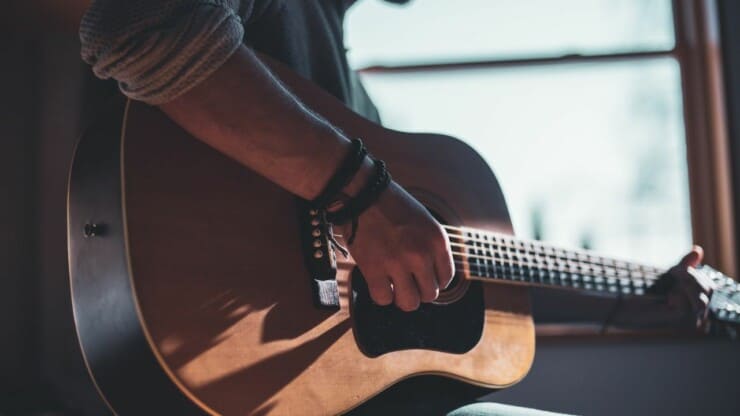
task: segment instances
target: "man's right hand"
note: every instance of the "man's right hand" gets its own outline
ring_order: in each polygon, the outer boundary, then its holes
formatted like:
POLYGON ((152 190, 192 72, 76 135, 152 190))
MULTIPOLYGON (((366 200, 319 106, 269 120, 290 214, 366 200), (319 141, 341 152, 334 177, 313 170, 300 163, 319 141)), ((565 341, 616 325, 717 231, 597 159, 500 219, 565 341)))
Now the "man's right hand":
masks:
MULTIPOLYGON (((358 228, 354 242, 350 248, 353 256, 366 281, 373 301, 381 306, 393 303, 402 311, 412 311, 417 309, 421 302, 431 302, 438 297, 440 288, 445 289, 452 279, 455 269, 448 238, 444 229, 417 200, 396 183, 392 182, 376 203, 360 215, 358 228)), ((343 235, 348 235, 350 225, 343 225, 336 230, 343 235)))
MULTIPOLYGON (((338 130, 357 121, 357 116, 345 106, 312 85, 286 71, 286 75, 311 103, 331 114, 339 129, 299 102, 249 49, 243 46, 210 77, 177 98, 160 106, 177 124, 194 136, 297 196, 310 200, 320 193, 350 147, 350 141, 338 130)), ((423 206, 397 184, 391 183, 376 202, 359 216, 359 226, 351 251, 368 284, 371 296, 376 303, 386 305, 393 302, 404 311, 416 310, 421 302, 436 300, 440 287, 446 287, 454 272, 450 246, 445 232, 423 206)), ((368 158, 364 166, 344 191, 351 196, 358 193, 374 169, 368 158)), ((343 235, 348 235, 349 226, 336 227, 343 235)))

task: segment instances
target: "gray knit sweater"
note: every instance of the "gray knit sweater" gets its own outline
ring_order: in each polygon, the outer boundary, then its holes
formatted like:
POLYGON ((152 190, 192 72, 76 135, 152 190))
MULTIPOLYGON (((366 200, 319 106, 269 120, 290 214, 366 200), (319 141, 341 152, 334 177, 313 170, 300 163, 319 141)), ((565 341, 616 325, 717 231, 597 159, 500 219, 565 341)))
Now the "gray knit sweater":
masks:
POLYGON ((343 20, 345 11, 355 0, 94 0, 82 20, 80 31, 83 59, 90 64, 97 77, 117 79, 121 91, 129 97, 152 104, 159 104, 173 99, 205 79, 224 63, 242 43, 281 61, 298 73, 311 80, 368 118, 377 120, 377 112, 347 64, 343 38, 343 20))
POLYGON ((91 65, 95 74, 102 79, 113 78, 117 80, 122 92, 132 98, 155 104, 171 100, 206 78, 230 57, 242 41, 244 30, 239 14, 240 0, 95 0, 82 19, 80 34, 82 45, 82 58, 91 65))

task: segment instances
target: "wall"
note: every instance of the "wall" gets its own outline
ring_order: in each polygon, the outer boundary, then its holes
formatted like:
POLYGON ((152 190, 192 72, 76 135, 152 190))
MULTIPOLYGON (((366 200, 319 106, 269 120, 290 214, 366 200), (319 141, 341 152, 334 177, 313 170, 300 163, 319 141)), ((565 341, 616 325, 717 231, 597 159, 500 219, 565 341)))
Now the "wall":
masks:
POLYGON ((43 409, 57 409, 73 415, 87 409, 87 414, 99 414, 104 410, 91 385, 83 364, 74 332, 67 275, 66 242, 66 178, 75 143, 81 131, 82 121, 92 112, 105 88, 88 89, 90 75, 78 57, 79 47, 75 35, 67 33, 48 33, 41 36, 30 36, 26 33, 11 33, 1 38, 0 48, 3 52, 3 63, 0 67, 0 89, 3 93, 0 109, 0 189, 3 193, 0 208, 0 265, 2 272, 0 283, 0 324, 3 334, 0 350, 0 412, 27 414, 43 409))
POLYGON ((635 341, 609 343, 582 341, 541 342, 538 348, 534 365, 529 375, 519 384, 509 389, 490 395, 489 399, 500 402, 574 414, 607 416, 642 415, 660 416, 693 415, 740 415, 740 400, 738 378, 740 371, 740 343, 722 340, 635 341))
POLYGON ((33 373, 25 370, 34 366, 36 335, 34 329, 37 322, 37 304, 33 295, 35 290, 36 265, 30 254, 35 248, 35 194, 29 191, 35 188, 35 140, 28 140, 36 135, 36 125, 33 119, 37 106, 34 67, 37 56, 26 52, 34 50, 35 42, 5 37, 1 37, 0 48, 3 52, 4 64, 0 66, 0 90, 5 98, 0 101, 0 231, 0 325, 5 342, 0 343, 0 392, 10 392, 33 382, 33 373))

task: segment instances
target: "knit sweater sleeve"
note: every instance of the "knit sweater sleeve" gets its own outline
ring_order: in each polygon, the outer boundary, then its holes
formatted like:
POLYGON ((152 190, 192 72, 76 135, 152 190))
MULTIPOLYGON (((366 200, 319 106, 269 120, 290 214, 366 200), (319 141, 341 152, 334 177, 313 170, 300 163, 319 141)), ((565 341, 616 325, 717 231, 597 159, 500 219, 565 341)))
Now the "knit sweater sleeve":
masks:
POLYGON ((159 104, 172 100, 205 79, 218 68, 234 53, 241 43, 244 32, 242 21, 238 14, 238 0, 94 0, 84 16, 80 25, 81 53, 83 60, 90 64, 96 76, 105 79, 112 78, 118 81, 120 90, 128 97, 152 104, 159 104))

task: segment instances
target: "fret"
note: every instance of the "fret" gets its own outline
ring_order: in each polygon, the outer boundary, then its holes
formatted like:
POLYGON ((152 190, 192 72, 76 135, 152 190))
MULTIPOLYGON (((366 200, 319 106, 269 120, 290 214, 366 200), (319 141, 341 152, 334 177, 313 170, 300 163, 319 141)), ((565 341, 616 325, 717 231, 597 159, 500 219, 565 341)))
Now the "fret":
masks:
POLYGON ((657 268, 600 256, 583 250, 568 250, 549 246, 540 242, 520 240, 507 235, 468 229, 464 229, 461 236, 466 255, 465 263, 472 277, 511 281, 528 284, 629 295, 642 295, 662 271, 657 268))

